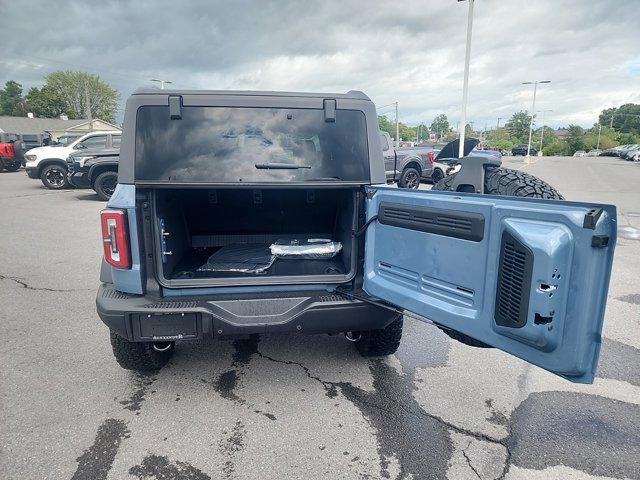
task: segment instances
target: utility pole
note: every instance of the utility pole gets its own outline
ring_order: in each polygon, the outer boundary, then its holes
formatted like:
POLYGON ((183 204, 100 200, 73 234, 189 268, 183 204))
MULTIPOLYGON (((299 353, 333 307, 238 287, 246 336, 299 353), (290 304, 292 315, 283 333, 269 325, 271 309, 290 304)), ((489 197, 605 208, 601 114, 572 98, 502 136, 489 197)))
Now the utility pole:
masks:
POLYGON ((543 150, 543 146, 544 126, 544 122, 545 112, 551 112, 554 110, 548 109, 546 110, 542 110, 542 126, 540 143, 540 147, 539 152, 542 152, 543 150))
POLYGON ((598 134, 597 145, 596 149, 599 150, 599 143, 600 145, 601 132, 602 126, 599 122, 599 129, 598 134))
POLYGON ((610 123, 610 129, 614 128, 613 127, 614 112, 613 111, 611 116, 610 123))
POLYGON ((89 126, 91 130, 93 126, 92 121, 92 115, 90 101, 88 82, 85 79, 84 86, 84 96, 85 110, 85 114, 89 122, 89 126))
POLYGON ((462 131, 459 140, 459 147, 458 158, 463 157, 464 153, 465 134, 466 116, 466 112, 468 96, 468 85, 469 71, 470 53, 472 33, 474 0, 467 0, 469 4, 467 30, 466 40, 465 61, 463 83, 462 112, 461 115, 462 131))
POLYGON ((168 80, 158 79, 152 79, 149 81, 161 83, 160 84, 160 88, 164 90, 165 84, 172 84, 173 82, 168 80))
POLYGON ((400 146, 399 125, 398 107, 398 103, 396 100, 395 105, 396 133, 396 146, 398 147, 400 146))
POLYGON ((543 81, 535 81, 531 82, 531 81, 521 83, 524 85, 528 85, 533 84, 534 86, 533 104, 532 105, 531 116, 532 116, 530 124, 528 144, 527 151, 527 157, 530 161, 530 150, 531 146, 532 132, 533 124, 535 116, 535 105, 537 89, 537 84, 552 83, 548 80, 543 81))
POLYGON ((500 120, 503 118, 499 117, 497 119, 496 130, 500 129, 499 128, 500 120))

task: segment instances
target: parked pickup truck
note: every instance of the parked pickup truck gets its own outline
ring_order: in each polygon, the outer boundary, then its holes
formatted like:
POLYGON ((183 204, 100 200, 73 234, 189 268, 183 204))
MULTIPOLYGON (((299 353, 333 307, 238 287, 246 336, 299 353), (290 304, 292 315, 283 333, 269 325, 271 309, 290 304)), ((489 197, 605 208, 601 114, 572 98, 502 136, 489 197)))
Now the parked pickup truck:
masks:
POLYGON ((117 183, 119 148, 106 148, 108 149, 86 150, 82 150, 72 153, 67 159, 67 168, 68 182, 72 185, 79 188, 92 188, 101 200, 107 201, 112 195, 115 189, 117 183))
MULTIPOLYGON (((443 168, 442 164, 437 162, 441 159, 450 159, 453 155, 457 158, 459 141, 453 141, 441 148, 423 146, 413 147, 395 147, 391 138, 387 132, 380 132, 380 139, 383 153, 386 179, 388 183, 397 183, 400 188, 418 189, 421 180, 428 180, 435 184, 445 177, 448 169, 443 168)), ((469 139, 465 143, 465 150, 463 154, 467 155, 477 144, 479 140, 469 139)))
POLYGON ((66 160, 69 155, 75 151, 80 150, 104 148, 116 148, 120 146, 121 132, 115 129, 114 131, 97 131, 91 132, 78 138, 72 137, 67 137, 68 143, 63 143, 32 149, 25 156, 25 169, 29 177, 33 179, 40 179, 45 187, 52 189, 60 189, 68 187, 67 165, 66 160))
MULTIPOLYGON (((460 171, 440 181, 433 190, 408 190, 387 186, 375 104, 362 92, 335 94, 141 89, 127 99, 117 188, 101 215, 103 262, 96 299, 97 313, 109 329, 114 356, 122 367, 134 370, 157 370, 169 362, 175 343, 237 335, 284 332, 329 334, 343 332, 364 357, 392 355, 400 345, 404 315, 435 325, 463 344, 496 347, 574 382, 594 382, 616 236, 616 209, 612 205, 565 201, 553 187, 525 172, 502 168, 494 155, 462 157, 460 171)), ((432 330, 422 328, 417 346, 430 343, 432 330)))

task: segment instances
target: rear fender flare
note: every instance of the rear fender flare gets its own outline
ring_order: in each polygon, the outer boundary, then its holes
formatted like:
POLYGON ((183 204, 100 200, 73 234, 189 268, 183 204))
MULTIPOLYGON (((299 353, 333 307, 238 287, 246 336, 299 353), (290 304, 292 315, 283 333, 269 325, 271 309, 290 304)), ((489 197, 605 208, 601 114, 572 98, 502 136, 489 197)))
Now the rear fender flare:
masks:
POLYGON ((106 171, 111 171, 118 172, 118 162, 112 162, 114 163, 108 162, 110 163, 98 163, 91 166, 87 175, 88 181, 89 179, 90 187, 93 188, 94 182, 98 175, 106 171))
POLYGON ((403 163, 401 171, 403 171, 407 168, 416 168, 421 176, 425 170, 425 169, 422 163, 423 163, 419 157, 412 156, 404 160, 403 163))

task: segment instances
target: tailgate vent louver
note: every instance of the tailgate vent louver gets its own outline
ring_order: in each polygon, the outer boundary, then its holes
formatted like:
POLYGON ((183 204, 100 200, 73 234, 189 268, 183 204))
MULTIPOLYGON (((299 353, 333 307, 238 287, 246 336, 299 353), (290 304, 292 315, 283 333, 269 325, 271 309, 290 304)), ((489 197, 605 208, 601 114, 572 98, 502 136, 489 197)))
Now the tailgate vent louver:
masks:
POLYGON ((482 241, 484 233, 484 217, 481 213, 459 211, 437 208, 408 205, 401 205, 382 202, 379 208, 378 219, 380 223, 413 230, 477 242, 482 241))
POLYGON ((519 328, 525 325, 527 321, 533 263, 533 252, 507 231, 502 234, 496 295, 495 320, 497 325, 519 328))

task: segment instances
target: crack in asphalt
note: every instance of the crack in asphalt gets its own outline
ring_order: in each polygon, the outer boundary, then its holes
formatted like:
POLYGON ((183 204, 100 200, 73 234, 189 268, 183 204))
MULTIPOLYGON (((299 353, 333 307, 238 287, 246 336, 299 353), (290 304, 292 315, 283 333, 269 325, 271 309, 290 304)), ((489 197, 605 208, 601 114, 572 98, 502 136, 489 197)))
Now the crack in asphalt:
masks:
POLYGON ((482 478, 481 476, 474 466, 472 465, 471 460, 467 454, 466 450, 470 447, 473 441, 474 440, 470 440, 468 445, 462 451, 462 453, 467 462, 467 463, 471 470, 475 473, 477 477, 481 479, 482 478))
POLYGON ((24 288, 30 290, 37 291, 60 292, 67 293, 74 292, 87 291, 91 291, 95 289, 56 289, 44 287, 34 287, 30 285, 19 277, 9 276, 4 275, 0 274, 0 280, 9 280, 14 282, 24 288))
MULTIPOLYGON (((502 472, 495 480, 503 480, 509 472, 511 464, 511 452, 506 440, 511 436, 511 429, 508 425, 509 434, 502 440, 495 438, 483 433, 469 430, 451 423, 433 414, 428 413, 424 409, 420 408, 419 415, 412 410, 407 408, 405 404, 393 395, 390 395, 394 403, 400 407, 402 411, 415 417, 420 415, 431 419, 437 422, 447 429, 475 439, 481 441, 494 444, 503 447, 506 453, 506 457, 502 472)), ((320 383, 331 398, 337 396, 337 387, 343 391, 346 387, 351 385, 344 382, 335 382, 324 380, 310 372, 310 369, 303 364, 299 362, 288 360, 276 359, 257 350, 256 355, 273 362, 300 367, 310 379, 314 380, 320 383)), ((380 405, 360 399, 359 402, 370 407, 390 415, 396 414, 380 405)), ((469 464, 476 474, 479 473, 469 464)), ((467 459, 467 454, 463 450, 463 454, 467 459)), ((382 393, 389 393, 382 389, 382 393)))

